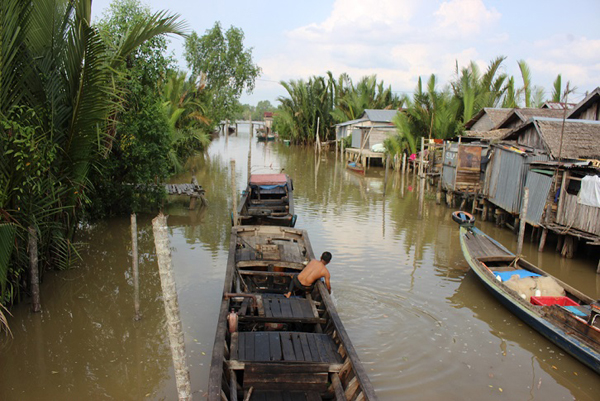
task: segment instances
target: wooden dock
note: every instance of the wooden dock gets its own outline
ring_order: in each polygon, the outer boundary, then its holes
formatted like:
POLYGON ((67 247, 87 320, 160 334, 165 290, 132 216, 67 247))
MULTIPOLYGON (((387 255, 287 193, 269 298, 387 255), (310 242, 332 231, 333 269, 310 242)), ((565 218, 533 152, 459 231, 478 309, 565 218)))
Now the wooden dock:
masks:
POLYGON ((196 182, 195 177, 192 179, 192 183, 186 184, 187 183, 179 184, 165 184, 165 189, 168 195, 182 195, 190 197, 190 204, 189 208, 194 209, 199 199, 202 205, 206 205, 207 203, 205 196, 206 191, 196 182))

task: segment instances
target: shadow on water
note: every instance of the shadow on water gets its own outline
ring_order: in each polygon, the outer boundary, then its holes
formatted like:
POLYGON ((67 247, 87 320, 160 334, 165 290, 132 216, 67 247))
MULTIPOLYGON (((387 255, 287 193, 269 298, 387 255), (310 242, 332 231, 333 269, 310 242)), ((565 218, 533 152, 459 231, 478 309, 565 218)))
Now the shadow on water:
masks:
MULTIPOLYGON (((412 175, 390 174, 384 199, 384 169, 372 167, 364 178, 345 169, 333 152, 316 156, 312 148, 287 147, 280 143, 252 141, 243 131, 237 136, 215 139, 206 153, 189 161, 189 172, 174 178, 173 182, 189 182, 194 174, 207 193, 209 207, 190 211, 184 198, 166 205, 171 245, 194 398, 204 398, 227 256, 232 200, 229 159, 236 160, 236 194, 246 187, 249 145, 252 173, 285 172, 294 179, 297 227, 308 230, 315 254, 330 250, 333 295, 342 319, 381 400, 411 400, 516 399, 520 400, 595 399, 600 389, 598 376, 522 323, 499 304, 470 273, 460 250, 457 227, 450 218, 451 210, 428 199, 422 219, 417 219, 418 184, 412 175)), ((108 220, 82 231, 82 240, 87 243, 79 269, 47 274, 42 287, 43 314, 31 315, 26 304, 16 307, 10 321, 15 338, 4 340, 0 348, 0 400, 72 399, 175 400, 176 395, 151 229, 151 216, 139 216, 142 321, 134 322, 129 217, 108 220)), ((536 244, 525 243, 525 257, 594 297, 600 296, 600 280, 595 274, 595 263, 585 259, 563 260, 549 246, 543 254, 537 254, 536 244)), ((515 235, 490 223, 476 224, 511 249, 516 249, 515 235)))

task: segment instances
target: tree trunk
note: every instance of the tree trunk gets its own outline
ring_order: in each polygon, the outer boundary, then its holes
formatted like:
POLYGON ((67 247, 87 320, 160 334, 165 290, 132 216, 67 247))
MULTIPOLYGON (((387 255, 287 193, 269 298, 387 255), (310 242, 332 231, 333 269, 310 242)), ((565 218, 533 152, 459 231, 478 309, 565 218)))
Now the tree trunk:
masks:
POLYGON ((192 400, 192 396, 190 378, 186 358, 184 336, 180 317, 176 286, 173 273, 170 248, 167 230, 166 217, 161 212, 152 222, 162 290, 163 294, 163 300, 167 322, 169 340, 173 359, 175 375, 179 400, 192 400))

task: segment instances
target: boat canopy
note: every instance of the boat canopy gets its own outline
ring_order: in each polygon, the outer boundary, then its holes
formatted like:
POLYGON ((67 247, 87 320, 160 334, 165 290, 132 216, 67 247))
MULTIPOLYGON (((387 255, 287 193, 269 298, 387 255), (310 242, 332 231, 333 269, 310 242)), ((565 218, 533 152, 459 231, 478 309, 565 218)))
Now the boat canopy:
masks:
POLYGON ((287 174, 253 174, 250 178, 250 184, 263 186, 264 185, 281 185, 287 183, 287 174))

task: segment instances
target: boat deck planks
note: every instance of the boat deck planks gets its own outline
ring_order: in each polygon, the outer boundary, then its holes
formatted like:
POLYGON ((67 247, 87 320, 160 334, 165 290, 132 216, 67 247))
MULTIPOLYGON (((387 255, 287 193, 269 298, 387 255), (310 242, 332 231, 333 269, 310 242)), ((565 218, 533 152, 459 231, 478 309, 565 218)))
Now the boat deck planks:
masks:
POLYGON ((301 392, 279 391, 256 391, 252 393, 250 401, 321 401, 321 398, 317 392, 301 392))
POLYGON ((336 350, 336 346, 331 337, 325 334, 297 332, 239 332, 237 338, 237 345, 233 344, 232 349, 237 349, 237 360, 244 362, 305 362, 326 363, 330 365, 339 365, 343 362, 336 350))

